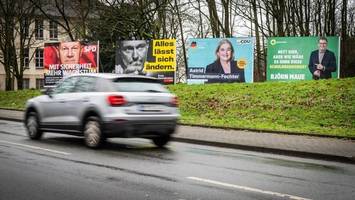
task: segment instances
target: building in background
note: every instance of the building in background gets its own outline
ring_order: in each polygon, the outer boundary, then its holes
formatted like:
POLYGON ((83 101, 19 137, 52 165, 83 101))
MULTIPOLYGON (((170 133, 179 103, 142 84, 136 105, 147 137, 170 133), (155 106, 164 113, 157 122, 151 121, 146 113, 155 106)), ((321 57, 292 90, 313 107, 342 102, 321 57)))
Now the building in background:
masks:
MULTIPOLYGON (((23 88, 26 89, 34 88, 38 89, 43 88, 44 82, 44 43, 52 41, 58 41, 59 36, 61 40, 66 39, 66 35, 58 35, 59 31, 59 28, 57 24, 51 21, 43 19, 35 20, 35 24, 31 24, 29 28, 34 28, 36 29, 34 38, 35 42, 31 48, 26 48, 24 54, 24 64, 25 69, 23 79, 23 88)), ((6 75, 4 67, 0 62, 0 90, 5 90, 5 81, 6 75)), ((15 79, 14 82, 14 88, 16 91, 17 87, 15 79)))
POLYGON ((7 42, 15 47, 9 51, 3 50, 5 48, 0 49, 0 90, 16 90, 21 88, 26 89, 41 89, 44 85, 44 75, 45 71, 44 60, 44 49, 45 43, 49 43, 67 41, 73 41, 82 38, 87 32, 83 26, 92 13, 85 15, 81 13, 94 8, 91 4, 83 8, 83 2, 66 0, 62 1, 46 0, 31 1, 29 0, 14 0, 5 4, 1 4, 2 8, 0 12, 0 19, 2 20, 0 24, 0 29, 2 33, 0 40, 0 46, 7 42), (7 24, 5 16, 12 17, 7 24), (9 69, 16 72, 10 74, 9 69), (21 77, 17 81, 16 77, 21 77), (13 27, 9 30, 7 27, 13 27))

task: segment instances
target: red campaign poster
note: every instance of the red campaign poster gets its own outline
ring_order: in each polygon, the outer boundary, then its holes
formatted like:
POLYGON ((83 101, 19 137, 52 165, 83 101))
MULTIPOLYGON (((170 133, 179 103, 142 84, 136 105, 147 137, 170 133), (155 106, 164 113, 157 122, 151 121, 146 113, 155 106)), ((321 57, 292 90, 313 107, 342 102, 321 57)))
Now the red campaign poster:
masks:
POLYGON ((44 48, 44 67, 45 71, 44 76, 45 77, 44 84, 46 86, 54 85, 60 80, 64 77, 72 74, 81 73, 94 73, 98 72, 98 66, 97 59, 98 61, 99 50, 98 43, 83 43, 79 41, 74 41, 70 42, 45 43, 44 48))

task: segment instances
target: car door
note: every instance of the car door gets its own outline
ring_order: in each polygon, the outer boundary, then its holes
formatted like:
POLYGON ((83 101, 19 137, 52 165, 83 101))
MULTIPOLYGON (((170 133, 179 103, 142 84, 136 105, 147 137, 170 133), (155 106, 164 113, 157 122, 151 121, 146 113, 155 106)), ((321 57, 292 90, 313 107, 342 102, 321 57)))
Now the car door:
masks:
POLYGON ((80 130, 81 123, 81 119, 82 115, 87 107, 89 106, 90 102, 90 98, 92 98, 92 93, 96 91, 95 90, 96 77, 88 76, 79 76, 72 93, 68 94, 68 95, 66 99, 66 107, 65 118, 67 123, 66 123, 69 128, 73 130, 80 130))
POLYGON ((42 124, 45 128, 54 129, 66 129, 67 127, 65 126, 68 120, 66 117, 68 110, 67 111, 68 106, 66 104, 70 95, 74 90, 75 84, 77 80, 77 77, 69 77, 62 82, 56 87, 52 90, 45 102, 41 102, 42 111, 41 116, 42 114, 42 124))

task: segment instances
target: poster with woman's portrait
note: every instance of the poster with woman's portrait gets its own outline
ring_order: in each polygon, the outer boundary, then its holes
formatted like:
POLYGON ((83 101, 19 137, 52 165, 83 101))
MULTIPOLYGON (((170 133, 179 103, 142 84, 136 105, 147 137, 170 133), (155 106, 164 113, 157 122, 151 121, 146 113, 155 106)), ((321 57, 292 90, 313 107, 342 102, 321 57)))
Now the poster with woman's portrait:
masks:
POLYGON ((222 83, 245 82, 253 82, 253 65, 254 43, 254 38, 250 37, 238 37, 236 38, 222 38, 200 39, 192 39, 188 40, 188 65, 187 80, 188 84, 192 84, 196 83, 200 84, 209 83, 222 83))

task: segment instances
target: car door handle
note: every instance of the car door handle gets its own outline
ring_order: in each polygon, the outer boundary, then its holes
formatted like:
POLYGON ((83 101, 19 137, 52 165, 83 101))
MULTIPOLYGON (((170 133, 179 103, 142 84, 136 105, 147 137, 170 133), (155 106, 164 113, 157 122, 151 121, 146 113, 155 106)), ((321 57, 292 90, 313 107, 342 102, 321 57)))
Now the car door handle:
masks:
POLYGON ((87 97, 86 97, 82 99, 82 102, 89 102, 89 98, 87 97))

